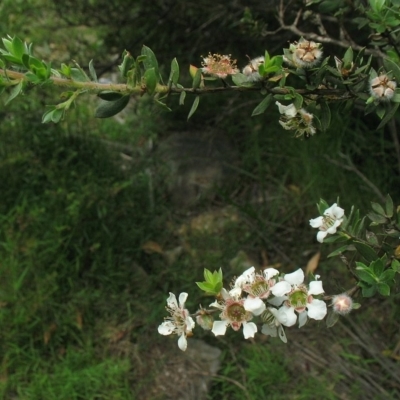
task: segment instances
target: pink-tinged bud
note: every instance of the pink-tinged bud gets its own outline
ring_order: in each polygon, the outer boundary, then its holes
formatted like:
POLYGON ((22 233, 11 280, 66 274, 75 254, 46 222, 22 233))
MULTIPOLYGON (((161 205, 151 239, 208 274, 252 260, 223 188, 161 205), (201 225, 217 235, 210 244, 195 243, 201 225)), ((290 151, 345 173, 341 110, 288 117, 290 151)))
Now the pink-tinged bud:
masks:
POLYGON ((197 316, 196 319, 197 324, 203 328, 205 330, 211 330, 213 326, 214 319, 213 316, 204 312, 197 316))
POLYGON ((341 315, 345 315, 349 313, 353 308, 353 301, 351 297, 344 293, 337 295, 333 296, 332 300, 332 304, 333 310, 336 313, 341 315))

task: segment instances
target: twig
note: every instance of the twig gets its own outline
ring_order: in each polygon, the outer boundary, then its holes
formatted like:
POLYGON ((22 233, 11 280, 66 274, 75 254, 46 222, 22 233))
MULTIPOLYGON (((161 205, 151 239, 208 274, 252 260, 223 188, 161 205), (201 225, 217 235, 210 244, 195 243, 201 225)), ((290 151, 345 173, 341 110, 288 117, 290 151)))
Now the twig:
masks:
POLYGON ((385 202, 385 197, 376 185, 375 185, 356 167, 349 156, 341 152, 337 154, 347 162, 345 165, 342 163, 329 157, 328 155, 325 155, 325 157, 329 162, 342 168, 343 169, 353 172, 358 176, 359 176, 364 183, 366 183, 379 198, 382 202, 385 202))

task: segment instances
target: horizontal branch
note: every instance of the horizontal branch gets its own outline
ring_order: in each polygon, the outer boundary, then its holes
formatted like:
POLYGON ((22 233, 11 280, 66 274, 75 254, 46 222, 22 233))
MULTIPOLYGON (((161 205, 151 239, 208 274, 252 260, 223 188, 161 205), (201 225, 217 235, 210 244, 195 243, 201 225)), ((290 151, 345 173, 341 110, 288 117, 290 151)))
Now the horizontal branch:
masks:
MULTIPOLYGON (((166 85, 157 84, 154 92, 161 94, 179 94, 183 92, 190 94, 198 95, 222 92, 254 92, 262 89, 269 93, 283 95, 293 93, 293 89, 274 87, 271 88, 257 84, 250 86, 231 86, 227 85, 223 87, 182 88, 174 86, 172 87, 166 85)), ((139 85, 133 87, 126 84, 110 83, 103 83, 91 81, 84 82, 53 76, 48 79, 56 86, 65 87, 73 89, 86 90, 96 93, 100 93, 106 91, 111 91, 120 93, 126 95, 134 94, 141 95, 146 92, 146 88, 145 84, 139 85)), ((345 100, 355 97, 349 91, 342 89, 294 89, 295 92, 304 96, 311 95, 315 95, 323 97, 329 96, 330 100, 345 100)), ((0 70, 0 76, 14 80, 9 82, 9 86, 16 85, 15 81, 24 81, 28 83, 32 83, 24 73, 5 69, 7 70, 0 70)))

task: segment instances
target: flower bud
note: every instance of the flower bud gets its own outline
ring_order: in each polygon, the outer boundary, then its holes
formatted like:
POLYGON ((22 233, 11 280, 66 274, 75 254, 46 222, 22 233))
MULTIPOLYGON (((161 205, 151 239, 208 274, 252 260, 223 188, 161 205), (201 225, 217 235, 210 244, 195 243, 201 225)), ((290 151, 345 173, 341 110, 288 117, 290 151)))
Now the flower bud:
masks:
POLYGON ((200 326, 205 330, 211 330, 213 325, 214 319, 212 315, 208 314, 204 311, 201 311, 201 314, 196 317, 196 321, 199 326, 200 326))
POLYGON ((336 313, 341 315, 345 315, 349 313, 353 308, 353 302, 352 298, 345 293, 333 296, 332 300, 332 304, 333 310, 336 313))

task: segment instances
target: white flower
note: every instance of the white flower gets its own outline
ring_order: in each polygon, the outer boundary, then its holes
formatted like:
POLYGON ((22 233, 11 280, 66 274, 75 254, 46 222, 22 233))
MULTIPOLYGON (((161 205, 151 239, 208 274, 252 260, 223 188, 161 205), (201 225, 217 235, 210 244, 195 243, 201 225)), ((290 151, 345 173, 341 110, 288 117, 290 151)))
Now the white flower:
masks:
POLYGON ((262 328, 262 333, 269 336, 276 337, 278 334, 280 338, 284 343, 288 342, 282 325, 287 326, 291 326, 296 323, 297 317, 292 307, 282 306, 280 309, 268 308, 265 313, 262 314, 261 318, 266 322, 262 328))
POLYGON ((396 87, 396 82, 390 79, 385 73, 381 75, 374 78, 370 81, 370 92, 373 97, 381 101, 384 100, 390 100, 394 95, 396 87))
POLYGON ((263 271, 263 274, 256 274, 254 266, 245 271, 236 280, 233 288, 229 293, 231 297, 239 298, 244 290, 248 295, 244 302, 244 307, 246 311, 249 311, 256 316, 261 314, 265 309, 265 304, 262 299, 267 299, 270 295, 270 288, 275 284, 275 280, 271 278, 279 273, 279 271, 273 268, 268 268, 263 271))
POLYGON ((304 273, 300 268, 298 270, 290 274, 285 274, 283 280, 275 284, 271 289, 272 294, 277 297, 280 302, 284 302, 284 306, 278 309, 282 316, 281 323, 288 326, 287 323, 292 323, 294 311, 299 312, 299 327, 303 326, 307 320, 307 317, 318 320, 322 319, 325 317, 327 310, 325 302, 317 299, 314 299, 312 295, 318 295, 324 292, 321 281, 311 281, 308 288, 303 282, 304 280, 304 273), (283 316, 285 316, 287 322, 283 321, 283 316), (283 308, 285 306, 288 308, 283 308))
POLYGON ((294 104, 293 103, 287 106, 281 104, 280 102, 276 101, 276 103, 275 103, 278 107, 279 108, 279 112, 285 116, 290 119, 295 117, 297 113, 297 110, 294 104))
POLYGON ((172 315, 166 318, 166 321, 161 324, 158 328, 158 332, 163 335, 177 334, 180 337, 178 341, 178 347, 183 351, 185 351, 187 347, 187 335, 191 333, 195 325, 195 323, 189 314, 188 310, 183 307, 189 294, 183 292, 179 296, 179 306, 178 304, 175 294, 171 293, 167 300, 167 305, 166 309, 172 315))
POLYGON ((344 210, 337 206, 336 202, 332 206, 325 210, 324 215, 316 218, 309 221, 311 226, 320 230, 317 235, 317 240, 322 244, 324 239, 328 234, 335 234, 339 225, 343 222, 344 210))
POLYGON ((322 55, 321 44, 312 41, 308 41, 302 38, 301 38, 299 42, 296 42, 290 45, 290 50, 293 54, 292 55, 292 60, 294 64, 298 67, 307 68, 314 66, 320 62, 322 55))
POLYGON ((247 77, 247 81, 251 82, 261 80, 261 77, 259 73, 259 66, 264 63, 265 59, 264 60, 264 56, 260 56, 253 59, 243 68, 242 73, 247 77))
POLYGON ((238 331, 243 324, 243 333, 245 338, 254 337, 254 335, 257 331, 257 327, 255 323, 249 322, 253 317, 253 314, 245 309, 244 304, 245 300, 236 297, 232 297, 225 289, 222 289, 221 294, 224 299, 222 303, 215 302, 209 305, 221 309, 222 311, 220 315, 221 321, 214 321, 212 331, 215 336, 224 335, 228 326, 231 326, 233 330, 238 331))

